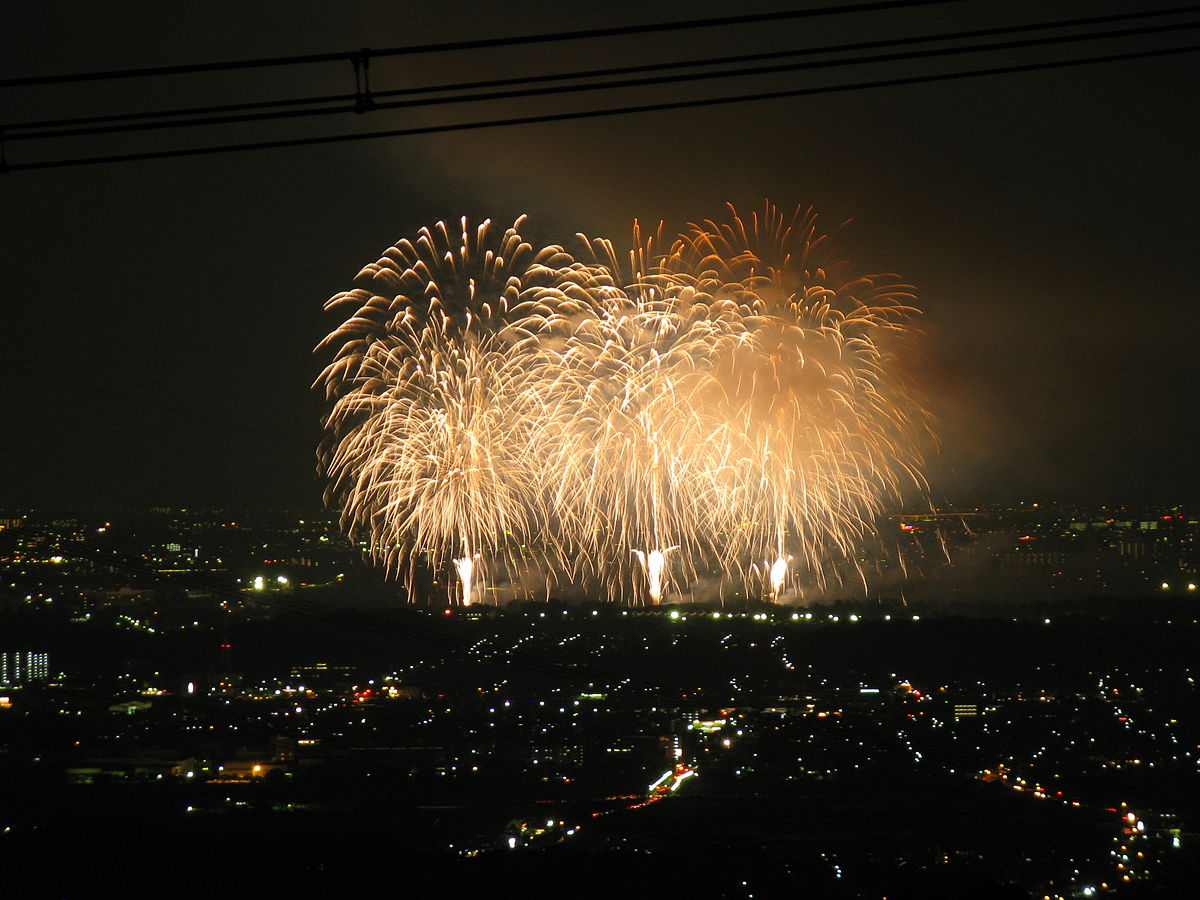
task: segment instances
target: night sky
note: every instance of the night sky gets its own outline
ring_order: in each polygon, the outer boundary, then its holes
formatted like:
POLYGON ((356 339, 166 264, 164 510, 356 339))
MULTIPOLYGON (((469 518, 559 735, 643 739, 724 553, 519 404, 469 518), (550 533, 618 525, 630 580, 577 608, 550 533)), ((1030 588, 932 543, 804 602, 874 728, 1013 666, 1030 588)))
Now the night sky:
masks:
MULTIPOLYGON (((829 227, 853 218, 841 245, 867 269, 897 272, 920 287, 928 337, 925 382, 943 443, 928 472, 935 504, 1016 501, 1197 503, 1197 419, 1198 143, 1196 53, 1098 65, 677 111, 300 148, 8 173, 0 178, 2 292, 0 506, 311 505, 320 501, 314 454, 323 403, 310 386, 326 360, 312 349, 336 322, 321 305, 394 241, 439 218, 531 215, 524 234, 535 242, 569 242, 576 232, 624 238, 634 217, 671 226, 720 215, 726 200, 747 211, 768 198, 783 206, 814 204, 829 227)), ((7 9, 0 35, 0 77, 327 52, 783 9, 801 4, 640 3, 576 4, 315 3, 280 5, 43 2, 7 9)), ((385 89, 521 73, 701 57, 1138 10, 1136 3, 973 2, 742 27, 375 61, 372 86, 385 89)), ((1197 42, 1194 31, 988 55, 474 106, 34 143, 8 142, 8 162, 366 130, 888 78, 1197 42)), ((348 63, 0 91, 4 122, 343 91, 354 86, 348 63)))

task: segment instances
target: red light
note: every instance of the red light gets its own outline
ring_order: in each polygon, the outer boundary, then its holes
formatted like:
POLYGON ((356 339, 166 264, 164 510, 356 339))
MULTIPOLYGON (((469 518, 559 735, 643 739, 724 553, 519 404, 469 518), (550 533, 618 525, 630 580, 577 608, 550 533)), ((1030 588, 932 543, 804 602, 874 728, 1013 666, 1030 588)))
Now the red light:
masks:
POLYGON ((452 615, 454 611, 450 608, 446 608, 444 611, 444 615, 452 615))

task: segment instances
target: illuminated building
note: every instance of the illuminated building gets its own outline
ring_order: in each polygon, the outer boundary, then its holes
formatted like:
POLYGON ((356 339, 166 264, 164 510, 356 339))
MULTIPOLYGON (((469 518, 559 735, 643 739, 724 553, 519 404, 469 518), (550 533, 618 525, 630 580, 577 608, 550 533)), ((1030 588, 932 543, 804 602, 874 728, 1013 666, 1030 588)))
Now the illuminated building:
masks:
POLYGON ((22 650, 20 651, 0 651, 0 684, 12 685, 48 679, 48 654, 44 652, 22 650))
POLYGON ((955 703, 953 709, 954 717, 956 720, 964 718, 975 717, 979 715, 979 708, 977 704, 971 703, 955 703))

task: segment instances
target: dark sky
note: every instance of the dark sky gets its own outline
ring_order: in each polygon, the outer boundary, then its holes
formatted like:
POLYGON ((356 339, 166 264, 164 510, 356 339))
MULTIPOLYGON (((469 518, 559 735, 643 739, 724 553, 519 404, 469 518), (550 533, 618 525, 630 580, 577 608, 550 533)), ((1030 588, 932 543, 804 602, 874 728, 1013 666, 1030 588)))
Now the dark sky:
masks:
MULTIPOLYGON (((442 217, 532 217, 526 235, 536 242, 565 242, 576 232, 623 238, 633 217, 670 224, 720 215, 724 204, 814 204, 830 227, 853 217, 847 241, 866 268, 899 272, 920 287, 929 335, 927 385, 943 444, 928 468, 934 502, 1049 501, 1192 503, 1199 501, 1196 355, 1198 259, 1197 54, 671 112, 281 150, 10 173, 1 177, 3 325, 0 329, 3 427, 0 431, 0 505, 306 505, 320 498, 314 459, 322 402, 308 388, 324 362, 311 349, 334 324, 321 305, 394 240, 442 217)), ((0 37, 0 77, 326 52, 778 9, 802 4, 639 3, 575 4, 310 3, 285 5, 42 2, 8 10, 0 37)), ((972 1, 937 7, 643 37, 376 61, 372 73, 376 89, 527 72, 701 57, 1138 10, 1140 4, 972 1)), ((933 62, 925 61, 568 98, 185 132, 8 145, 8 162, 360 130, 887 78, 1194 42, 1194 32, 933 62)), ((348 64, 1 91, 5 122, 341 91, 352 85, 348 64)))

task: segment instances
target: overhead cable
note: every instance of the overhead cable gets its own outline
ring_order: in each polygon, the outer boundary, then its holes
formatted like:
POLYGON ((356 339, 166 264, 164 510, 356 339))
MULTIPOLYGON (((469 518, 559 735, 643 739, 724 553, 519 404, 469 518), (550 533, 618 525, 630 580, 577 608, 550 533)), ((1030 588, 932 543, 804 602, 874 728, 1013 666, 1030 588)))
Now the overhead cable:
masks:
MULTIPOLYGON (((420 95, 455 89, 469 90, 507 84, 525 84, 658 69, 720 65, 738 61, 834 53, 869 46, 895 46, 978 36, 995 30, 932 35, 872 42, 783 51, 773 53, 628 67, 573 74, 546 75, 450 85, 379 91, 371 93, 370 111, 502 100, 651 86, 829 68, 926 59, 963 54, 1034 47, 1189 30, 1200 27, 1200 22, 1187 22, 1064 35, 849 58, 808 61, 737 69, 662 75, 616 81, 560 85, 434 97, 420 95), (390 101, 379 99, 398 96, 406 99, 390 101)), ((363 112, 358 103, 362 95, 347 94, 331 97, 276 101, 273 105, 327 102, 333 100, 356 101, 339 106, 175 118, 165 117, 190 115, 189 111, 161 111, 92 119, 96 124, 75 124, 78 120, 4 125, 6 139, 13 142, 90 135, 229 124, 363 112)), ((1007 27, 1004 31, 1059 28, 1060 22, 1007 27)), ((224 109, 236 110, 244 107, 234 105, 224 109)))
POLYGON ((229 61, 0 79, 0 87, 31 86, 125 78, 133 78, 343 61, 352 61, 357 58, 375 58, 438 53, 599 38, 614 37, 682 30, 756 24, 815 17, 967 2, 967 0, 876 0, 869 2, 773 12, 536 34, 499 37, 374 49, 229 61))
POLYGON ((17 171, 204 155, 349 142, 385 138, 406 137, 511 126, 569 121, 653 112, 662 112, 732 104, 966 79, 1180 55, 1200 50, 1200 44, 1180 46, 1061 60, 857 82, 693 99, 640 104, 598 109, 550 113, 344 134, 196 147, 7 164, 5 171, 17 171))

